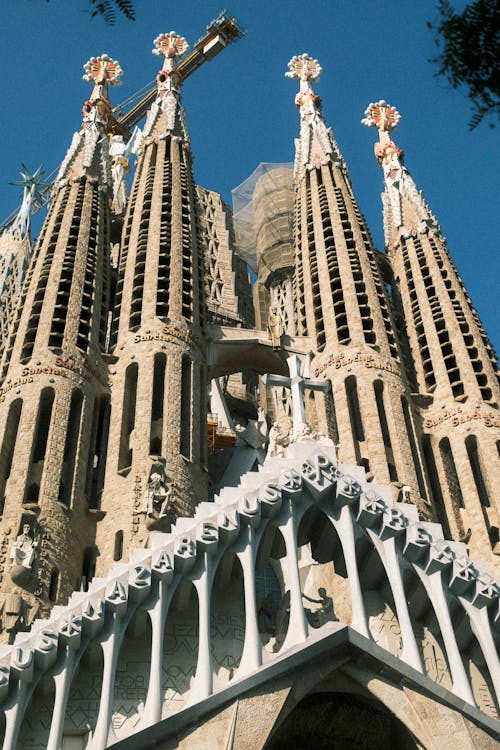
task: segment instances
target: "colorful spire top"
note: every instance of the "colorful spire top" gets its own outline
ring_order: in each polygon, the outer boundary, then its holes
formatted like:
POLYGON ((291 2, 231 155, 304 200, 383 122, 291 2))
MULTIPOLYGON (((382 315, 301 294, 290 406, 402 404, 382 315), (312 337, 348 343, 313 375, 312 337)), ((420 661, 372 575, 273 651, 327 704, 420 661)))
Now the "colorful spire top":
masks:
POLYGON ((440 231, 437 221, 430 210, 421 192, 417 191, 414 181, 404 165, 404 152, 391 139, 390 132, 396 128, 401 118, 400 113, 383 99, 375 103, 371 103, 365 111, 365 117, 360 121, 365 126, 378 128, 379 140, 374 146, 375 156, 383 171, 385 187, 383 199, 384 211, 384 227, 387 245, 393 248, 397 246, 400 238, 427 232, 431 227, 436 233, 440 231))
POLYGON ((396 128, 401 118, 401 116, 394 106, 390 105, 383 99, 375 103, 370 103, 365 112, 366 117, 361 120, 362 124, 368 127, 377 127, 379 134, 388 132, 396 128))
POLYGON ((326 127, 321 113, 322 107, 321 98, 315 93, 310 84, 319 80, 322 69, 317 59, 313 59, 309 54, 303 53, 292 58, 288 64, 289 72, 285 73, 285 77, 300 80, 300 89, 295 98, 295 103, 299 110, 300 116, 300 137, 296 142, 296 156, 294 173, 297 183, 303 178, 307 170, 311 170, 333 161, 338 165, 343 162, 337 145, 334 140, 331 129, 326 127))
POLYGON ((99 57, 93 57, 83 66, 86 73, 83 77, 83 80, 99 85, 103 85, 107 83, 111 85, 122 85, 119 79, 123 72, 120 65, 117 61, 113 60, 106 54, 103 54, 99 57))
POLYGON ((158 92, 158 98, 163 99, 167 91, 174 92, 178 98, 181 79, 177 72, 177 65, 176 58, 180 57, 188 50, 189 46, 185 38, 180 36, 174 31, 170 31, 168 34, 164 33, 159 35, 154 41, 153 55, 164 56, 164 60, 162 68, 156 77, 158 92))
POLYGON ((162 55, 167 59, 171 59, 180 56, 186 52, 189 46, 185 38, 180 36, 175 31, 171 31, 167 34, 160 34, 154 41, 154 49, 151 51, 156 55, 162 55))
POLYGON ((297 78, 301 83, 306 83, 318 81, 321 73, 322 73, 322 69, 317 59, 312 59, 308 53, 303 53, 302 55, 294 56, 288 64, 290 71, 285 73, 285 76, 292 79, 297 78))
POLYGON ((106 132, 108 115, 111 110, 108 98, 107 89, 108 85, 121 85, 120 77, 123 72, 119 63, 111 59, 107 54, 103 54, 98 57, 92 57, 84 66, 85 74, 82 79, 95 85, 89 99, 85 101, 82 110, 83 121, 81 129, 85 130, 93 126, 102 132, 106 132))

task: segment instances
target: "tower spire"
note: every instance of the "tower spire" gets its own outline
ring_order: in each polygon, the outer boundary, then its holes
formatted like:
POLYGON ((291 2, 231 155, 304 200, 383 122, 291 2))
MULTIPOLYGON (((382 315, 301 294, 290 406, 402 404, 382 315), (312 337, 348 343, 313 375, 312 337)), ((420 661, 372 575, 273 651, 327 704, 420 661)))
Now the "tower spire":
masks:
POLYGON ((148 139, 160 135, 172 134, 181 138, 184 142, 189 143, 189 136, 184 111, 180 104, 180 89, 182 80, 178 68, 178 59, 188 50, 189 46, 185 38, 173 31, 159 35, 154 41, 153 54, 164 57, 163 66, 156 76, 157 88, 157 97, 148 114, 144 130, 144 143, 148 139))
POLYGON ((84 176, 98 181, 102 185, 112 185, 112 179, 109 158, 107 138, 103 138, 107 133, 108 116, 111 111, 111 107, 108 97, 108 85, 116 86, 121 84, 119 79, 123 72, 118 62, 111 59, 107 54, 103 54, 98 57, 92 57, 84 66, 85 74, 82 79, 94 84, 90 98, 85 101, 82 108, 82 123, 79 131, 74 134, 72 143, 61 166, 55 183, 58 189, 68 182, 72 182, 84 176))
POLYGON ((368 127, 374 127, 378 130, 379 142, 375 144, 374 149, 376 158, 382 168, 384 176, 385 192, 383 196, 384 214, 384 227, 386 243, 389 248, 397 245, 401 236, 407 237, 413 234, 427 232, 431 227, 439 233, 440 229, 436 219, 430 210, 421 192, 417 191, 414 181, 404 165, 404 152, 393 141, 389 133, 397 127, 401 117, 396 108, 390 105, 384 99, 369 105, 361 122, 368 127))
POLYGON ((297 183, 302 179, 306 170, 316 168, 331 161, 337 162, 341 161, 340 153, 331 129, 326 127, 322 114, 322 104, 321 99, 313 90, 311 83, 319 80, 322 69, 318 61, 306 53, 293 57, 288 64, 289 72, 285 73, 286 77, 299 80, 301 88, 295 98, 295 103, 299 110, 300 116, 300 137, 295 141, 296 151, 294 174, 297 183))

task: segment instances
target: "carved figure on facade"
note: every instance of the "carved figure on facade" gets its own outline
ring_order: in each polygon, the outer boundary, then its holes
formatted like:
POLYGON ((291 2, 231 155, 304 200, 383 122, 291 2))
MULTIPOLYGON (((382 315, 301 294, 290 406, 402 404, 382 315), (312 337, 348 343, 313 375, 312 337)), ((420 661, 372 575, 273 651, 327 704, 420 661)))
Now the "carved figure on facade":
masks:
POLYGON ((29 524, 24 524, 22 533, 18 535, 17 539, 11 545, 10 555, 13 565, 18 565, 28 569, 32 569, 38 544, 33 538, 30 533, 31 531, 29 524))
POLYGON ((166 517, 169 508, 172 502, 173 491, 171 486, 167 488, 160 474, 155 472, 151 475, 146 489, 147 505, 147 515, 153 517, 157 515, 158 518, 166 517))
POLYGON ((277 350, 281 349, 281 338, 284 333, 284 323, 283 318, 276 305, 270 306, 267 324, 267 328, 269 337, 271 340, 273 348, 277 350))
POLYGON ((312 610, 305 608, 305 612, 309 623, 314 627, 319 627, 326 622, 331 621, 335 619, 333 601, 332 597, 328 596, 325 588, 321 586, 318 590, 319 599, 312 598, 302 592, 302 597, 309 602, 313 604, 320 605, 318 609, 312 610))

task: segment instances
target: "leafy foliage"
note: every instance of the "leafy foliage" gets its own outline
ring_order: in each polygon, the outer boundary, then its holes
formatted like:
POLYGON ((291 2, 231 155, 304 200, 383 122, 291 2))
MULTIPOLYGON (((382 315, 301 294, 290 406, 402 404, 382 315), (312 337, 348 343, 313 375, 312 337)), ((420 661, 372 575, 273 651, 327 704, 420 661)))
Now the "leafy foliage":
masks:
POLYGON ((116 8, 129 20, 135 20, 135 10, 132 0, 88 0, 91 7, 91 17, 95 17, 99 15, 103 16, 105 23, 109 25, 114 25, 116 18, 116 8))
MULTIPOLYGON (((438 74, 446 77, 453 88, 464 86, 468 87, 468 95, 474 106, 470 129, 474 129, 486 116, 494 120, 500 120, 500 0, 477 0, 467 5, 461 14, 456 13, 449 0, 439 0, 438 7, 439 19, 437 25, 427 24, 431 28, 435 28, 437 33, 435 40, 441 54, 432 60, 439 65, 438 74)), ((490 127, 495 127, 494 122, 490 122, 490 127)))

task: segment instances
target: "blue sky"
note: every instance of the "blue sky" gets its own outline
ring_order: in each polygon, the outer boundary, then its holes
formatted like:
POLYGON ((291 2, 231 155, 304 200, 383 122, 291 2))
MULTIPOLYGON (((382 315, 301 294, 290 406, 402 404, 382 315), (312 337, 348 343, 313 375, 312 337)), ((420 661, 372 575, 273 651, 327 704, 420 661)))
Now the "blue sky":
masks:
MULTIPOLYGON (((325 71, 315 89, 323 98, 325 121, 330 125, 347 162, 357 198, 379 248, 383 247, 381 208, 382 175, 372 153, 377 132, 359 124, 368 103, 383 98, 398 108, 403 118, 393 137, 405 151, 406 165, 441 224, 452 255, 494 345, 500 350, 500 327, 497 314, 500 264, 498 250, 500 231, 498 176, 500 169, 499 128, 493 130, 484 125, 469 133, 470 105, 463 94, 450 90, 428 61, 435 53, 432 34, 426 27, 426 21, 435 19, 435 0, 391 0, 289 1, 235 0, 227 9, 247 31, 245 37, 196 72, 185 84, 183 93, 195 158, 195 179, 204 186, 219 191, 229 202, 232 188, 241 183, 261 161, 293 161, 293 140, 298 131, 298 115, 293 102, 298 83, 283 78, 290 58, 305 51, 318 58, 325 71)), ((112 104, 118 104, 153 79, 161 63, 151 52, 154 37, 173 28, 193 45, 221 9, 223 0, 185 0, 176 4, 155 0, 135 0, 138 21, 131 23, 120 17, 115 27, 107 27, 101 19, 89 19, 86 0, 3 0, 0 54, 3 96, 0 132, 2 167, 0 182, 0 221, 19 204, 19 189, 7 184, 17 179, 22 162, 34 169, 42 164, 48 174, 59 165, 80 122, 81 106, 91 89, 81 78, 87 58, 105 52, 119 61, 124 71, 122 88, 111 89, 112 104)))

